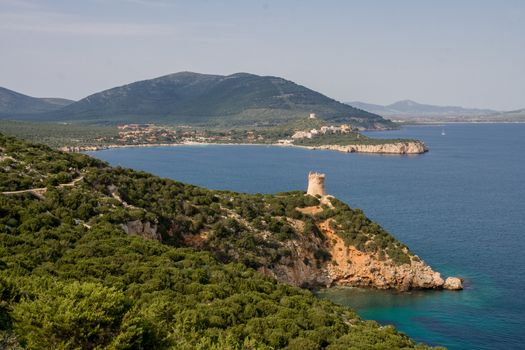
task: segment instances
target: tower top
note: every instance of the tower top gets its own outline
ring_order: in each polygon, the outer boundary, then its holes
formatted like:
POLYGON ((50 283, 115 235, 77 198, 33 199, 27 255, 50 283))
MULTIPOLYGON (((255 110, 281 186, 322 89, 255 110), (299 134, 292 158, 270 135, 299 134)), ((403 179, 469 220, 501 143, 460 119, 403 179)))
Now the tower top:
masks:
POLYGON ((326 175, 326 174, 313 171, 310 171, 308 175, 310 177, 320 177, 324 178, 326 175))
POLYGON ((314 196, 320 195, 321 196, 325 196, 326 194, 324 180, 325 182, 325 177, 326 175, 322 173, 314 172, 310 171, 308 175, 308 183, 307 194, 314 196))

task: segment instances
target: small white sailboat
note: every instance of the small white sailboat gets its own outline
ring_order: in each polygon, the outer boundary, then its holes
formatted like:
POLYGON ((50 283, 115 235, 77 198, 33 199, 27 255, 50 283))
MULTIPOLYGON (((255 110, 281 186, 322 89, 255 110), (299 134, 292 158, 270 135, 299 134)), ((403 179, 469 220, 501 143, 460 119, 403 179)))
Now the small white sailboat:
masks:
POLYGON ((446 135, 445 131, 446 130, 442 129, 441 135, 444 136, 446 135))

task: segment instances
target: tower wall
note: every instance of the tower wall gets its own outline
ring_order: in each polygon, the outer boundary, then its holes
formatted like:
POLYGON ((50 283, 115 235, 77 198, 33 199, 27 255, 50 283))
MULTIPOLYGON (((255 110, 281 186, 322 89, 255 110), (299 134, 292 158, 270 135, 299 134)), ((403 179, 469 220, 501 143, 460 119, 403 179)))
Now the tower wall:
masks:
POLYGON ((315 196, 318 195, 322 196, 326 195, 325 188, 325 174, 314 172, 310 172, 308 176, 308 183, 307 194, 315 196))

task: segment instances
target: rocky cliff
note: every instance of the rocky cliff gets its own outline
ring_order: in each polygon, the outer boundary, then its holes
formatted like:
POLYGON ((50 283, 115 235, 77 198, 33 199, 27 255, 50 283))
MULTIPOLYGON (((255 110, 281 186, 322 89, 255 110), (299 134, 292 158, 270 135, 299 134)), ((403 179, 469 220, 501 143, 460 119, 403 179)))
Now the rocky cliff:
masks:
MULTIPOLYGON (((337 286, 365 287, 381 289, 394 289, 404 291, 412 289, 449 289, 454 290, 463 289, 460 278, 448 278, 446 283, 439 273, 434 270, 405 246, 393 238, 378 225, 370 221, 358 210, 354 210, 331 196, 322 196, 318 205, 294 208, 307 218, 302 219, 286 217, 286 221, 295 231, 293 238, 286 240, 272 240, 271 233, 266 231, 258 232, 253 239, 261 243, 276 246, 281 255, 270 254, 270 260, 262 250, 258 255, 258 271, 292 285, 311 288, 337 286)), ((224 256, 233 251, 234 260, 243 260, 241 251, 230 246, 224 240, 218 241, 210 240, 210 235, 206 233, 198 235, 185 235, 184 239, 187 244, 200 249, 205 248, 224 256)), ((251 232, 256 231, 248 221, 242 221, 251 232)), ((238 215, 232 217, 239 219, 238 215)))
POLYGON ((288 258, 270 267, 261 267, 260 271, 286 283, 302 287, 335 286, 342 286, 361 287, 407 291, 413 289, 442 289, 459 290, 463 288, 460 278, 449 277, 446 284, 439 272, 436 272, 420 258, 414 255, 410 255, 410 263, 397 264, 391 259, 381 258, 378 253, 363 252, 353 246, 349 246, 336 234, 329 227, 329 219, 319 225, 325 239, 318 238, 297 240, 290 243, 291 254, 288 258), (315 254, 321 250, 329 251, 329 258, 319 264, 316 259, 315 254))
POLYGON ((358 152, 363 153, 395 154, 420 154, 428 151, 426 145, 420 141, 407 141, 405 142, 397 142, 381 144, 366 144, 332 145, 308 146, 306 148, 312 149, 333 150, 348 153, 358 152))
POLYGON ((345 245, 344 241, 330 229, 329 219, 320 225, 323 231, 328 237, 328 248, 331 254, 332 259, 326 264, 326 270, 332 285, 336 285, 366 287, 371 287, 381 289, 396 289, 400 290, 421 289, 437 289, 445 287, 443 277, 415 255, 410 255, 410 262, 399 265, 395 263, 390 259, 381 259, 378 253, 362 252, 354 247, 345 245))

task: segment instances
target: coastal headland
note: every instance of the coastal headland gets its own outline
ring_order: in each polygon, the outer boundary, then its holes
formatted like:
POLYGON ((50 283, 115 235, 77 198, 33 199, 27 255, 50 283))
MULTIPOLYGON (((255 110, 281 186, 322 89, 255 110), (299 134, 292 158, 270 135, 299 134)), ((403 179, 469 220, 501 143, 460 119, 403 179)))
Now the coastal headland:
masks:
MULTIPOLYGON (((111 221, 127 233, 167 243, 174 242, 216 254, 221 260, 242 262, 281 281, 295 286, 322 287, 338 285, 402 290, 419 289, 460 289, 462 285, 455 280, 447 281, 378 224, 368 219, 362 211, 350 207, 324 191, 324 174, 311 173, 309 178, 308 195, 301 191, 263 196, 198 189, 198 194, 186 197, 193 187, 147 175, 148 181, 157 185, 145 187, 131 170, 125 170, 126 176, 117 174, 123 170, 117 170, 84 155, 64 153, 47 149, 47 154, 61 164, 67 159, 82 159, 82 164, 92 162, 98 166, 70 166, 57 174, 47 175, 36 168, 55 169, 54 164, 36 165, 30 149, 26 159, 18 153, 6 150, 2 156, 8 163, 10 178, 17 178, 17 183, 5 183, 2 194, 15 197, 42 189, 48 189, 36 196, 41 199, 48 195, 50 186, 60 191, 85 190, 96 195, 98 203, 113 203, 102 211, 103 215, 87 216, 78 223, 89 228, 106 216, 113 217, 112 211, 119 209, 129 213, 111 221), (181 209, 163 209, 151 203, 170 201, 161 194, 173 186, 180 188, 169 196, 181 197, 181 209)), ((88 212, 100 212, 100 208, 88 212)))
POLYGON ((410 154, 419 154, 427 152, 428 148, 422 141, 406 139, 376 139, 367 137, 347 125, 335 126, 324 126, 303 131, 288 129, 277 131, 273 129, 261 129, 252 131, 244 130, 215 131, 205 130, 193 130, 175 129, 164 126, 131 124, 120 126, 118 136, 98 139, 98 144, 88 145, 65 145, 58 148, 65 152, 76 152, 95 151, 113 148, 140 147, 161 147, 187 145, 262 145, 298 147, 314 150, 319 149, 337 151, 347 153, 410 154))
MULTIPOLYGON (((229 337, 242 328, 241 342, 259 334, 262 328, 267 334, 254 344, 292 344, 300 333, 303 338, 347 348, 355 346, 366 348, 382 343, 385 348, 425 348, 392 328, 361 320, 352 310, 318 298, 307 290, 335 286, 349 286, 406 291, 414 289, 460 289, 462 280, 442 278, 406 246, 359 210, 327 194, 323 187, 324 175, 312 172, 309 190, 264 195, 211 190, 108 164, 83 154, 62 152, 0 134, 0 197, 2 253, 0 257, 4 295, 0 316, 9 322, 4 333, 13 343, 26 342, 36 348, 53 348, 56 330, 45 328, 49 319, 69 330, 71 310, 62 305, 74 305, 75 314, 88 315, 98 309, 105 318, 77 326, 82 333, 96 328, 97 342, 106 344, 115 339, 135 339, 137 329, 159 335, 153 338, 136 337, 136 344, 157 348, 169 339, 170 345, 189 344, 186 348, 197 348, 201 339, 213 339, 220 331, 220 337, 229 337), (288 331, 292 326, 304 323, 304 331, 288 331), (104 315, 113 315, 109 326, 104 315), (192 329, 190 336, 178 329, 192 329), (271 335, 279 333, 277 342, 271 335), (321 326, 323 333, 314 333, 321 326)), ((70 332, 59 341, 71 342, 70 332)), ((221 339, 217 348, 228 348, 221 339)))
MULTIPOLYGON (((270 144, 271 146, 282 147, 295 147, 313 150, 329 150, 347 153, 365 153, 388 154, 421 154, 428 151, 426 145, 420 141, 407 141, 405 142, 396 142, 377 145, 362 145, 358 144, 341 146, 342 145, 333 145, 305 146, 281 143, 270 144)), ((64 146, 59 148, 60 151, 69 152, 86 152, 117 148, 150 147, 165 147, 184 146, 199 145, 206 146, 210 145, 247 146, 268 146, 268 144, 258 143, 223 143, 195 142, 189 141, 181 143, 156 143, 134 144, 125 145, 119 144, 111 144, 96 146, 64 146)))

